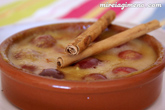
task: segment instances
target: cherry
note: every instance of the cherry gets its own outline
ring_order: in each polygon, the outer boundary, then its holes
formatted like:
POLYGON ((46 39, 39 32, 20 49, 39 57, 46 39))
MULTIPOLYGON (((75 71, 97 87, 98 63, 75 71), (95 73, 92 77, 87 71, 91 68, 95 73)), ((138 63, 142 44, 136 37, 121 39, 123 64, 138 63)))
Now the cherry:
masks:
POLYGON ((82 69, 91 68, 95 68, 101 61, 95 58, 88 58, 84 59, 80 61, 75 65, 77 65, 82 69))
POLYGON ((83 80, 87 80, 91 81, 96 80, 103 80, 107 79, 107 77, 101 74, 97 73, 92 73, 88 75, 87 75, 82 78, 83 80))
POLYGON ((56 69, 50 68, 48 69, 43 69, 41 73, 39 75, 43 76, 47 76, 52 77, 58 79, 63 79, 64 78, 64 74, 60 71, 56 69))
POLYGON ((136 60, 142 58, 142 54, 138 52, 131 50, 126 50, 121 52, 117 55, 121 58, 124 59, 136 60))
POLYGON ((33 44, 38 47, 43 48, 45 48, 52 47, 56 41, 51 35, 43 35, 39 36, 35 38, 32 40, 32 44, 33 44))
POLYGON ((131 73, 137 71, 137 69, 129 67, 119 67, 115 68, 111 71, 116 74, 121 72, 124 73, 131 73))

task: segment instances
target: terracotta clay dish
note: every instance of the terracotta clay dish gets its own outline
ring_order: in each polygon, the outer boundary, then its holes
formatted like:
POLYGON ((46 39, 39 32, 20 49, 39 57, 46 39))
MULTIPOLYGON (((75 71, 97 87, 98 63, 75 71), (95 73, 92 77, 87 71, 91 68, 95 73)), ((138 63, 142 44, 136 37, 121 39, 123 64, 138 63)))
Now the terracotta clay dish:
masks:
MULTIPOLYGON (((76 62, 75 63, 63 68, 57 68, 56 61, 58 56, 65 54, 64 49, 69 42, 70 42, 90 26, 92 22, 84 23, 86 22, 80 22, 78 23, 65 23, 48 25, 29 29, 13 35, 4 41, 1 45, 0 65, 2 73, 2 87, 4 94, 11 103, 24 110, 52 110, 56 109, 61 110, 75 110, 73 109, 83 110, 142 110, 150 106, 157 98, 161 92, 164 67, 165 65, 164 50, 161 44, 153 37, 149 35, 145 35, 113 48, 96 55, 84 59, 76 62)), ((97 42, 127 29, 117 25, 110 25, 104 31, 93 43, 97 42)))

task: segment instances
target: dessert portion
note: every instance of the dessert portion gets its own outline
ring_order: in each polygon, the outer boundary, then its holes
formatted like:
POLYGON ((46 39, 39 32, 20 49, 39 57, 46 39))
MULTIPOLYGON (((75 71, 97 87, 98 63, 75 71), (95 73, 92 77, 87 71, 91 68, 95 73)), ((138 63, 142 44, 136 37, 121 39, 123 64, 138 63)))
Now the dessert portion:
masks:
MULTIPOLYGON (((57 65, 57 58, 66 54, 65 51, 65 47, 71 42, 79 35, 86 30, 90 23, 85 23, 78 26, 80 27, 75 29, 74 25, 69 26, 61 29, 53 30, 48 29, 39 33, 30 34, 29 36, 15 42, 10 47, 8 53, 8 57, 10 61, 16 67, 27 73, 55 79, 72 80, 79 80, 77 81, 87 80, 91 81, 96 80, 111 80, 134 75, 150 67, 157 59, 157 55, 153 48, 149 44, 144 41, 140 39, 135 39, 130 41, 123 44, 107 50, 95 55, 77 61, 63 68, 59 68, 57 65)), ((97 44, 99 42, 111 37, 111 36, 115 35, 120 32, 119 29, 115 29, 116 25, 111 25, 101 33, 93 43, 97 44)), ((100 47, 103 45, 97 45, 100 47)))
POLYGON ((35 33, 31 34, 28 33, 28 37, 22 39, 15 42, 10 48, 8 54, 9 59, 16 67, 21 69, 26 72, 46 77, 49 77, 57 79, 74 80, 100 80, 115 79, 123 77, 130 76, 144 70, 148 68, 155 62, 157 57, 156 53, 151 46, 142 40, 135 39, 151 31, 160 27, 160 22, 156 20, 151 21, 147 23, 139 25, 121 32, 122 29, 112 28, 116 26, 110 25, 110 24, 115 18, 115 11, 109 10, 100 18, 96 22, 89 26, 90 23, 69 24, 64 24, 63 28, 59 28, 63 25, 62 24, 57 26, 57 29, 51 28, 49 26, 44 29, 40 30, 35 33))

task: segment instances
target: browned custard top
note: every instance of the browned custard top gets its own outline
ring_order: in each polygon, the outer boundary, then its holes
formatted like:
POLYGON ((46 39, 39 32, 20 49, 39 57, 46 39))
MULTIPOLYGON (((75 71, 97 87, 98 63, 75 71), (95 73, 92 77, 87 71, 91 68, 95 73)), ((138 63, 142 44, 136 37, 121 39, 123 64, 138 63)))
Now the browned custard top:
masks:
MULTIPOLYGON (((60 55, 65 54, 64 49, 67 45, 69 43, 85 29, 82 28, 78 29, 67 28, 60 30, 48 30, 44 32, 31 35, 22 40, 15 43, 10 47, 8 54, 9 59, 17 68, 21 68, 24 71, 29 73, 38 75, 57 79, 76 80, 98 80, 115 79, 132 75, 147 68, 153 64, 156 60, 157 56, 154 50, 148 44, 141 40, 137 39, 131 41, 117 47, 113 48, 94 56, 89 57, 67 67, 63 68, 57 68, 56 61, 57 57, 62 56, 60 55)), ((96 42, 117 33, 117 31, 113 30, 106 30, 96 39, 95 43, 96 42)), ((114 41, 110 41, 110 43, 112 42, 114 41)))

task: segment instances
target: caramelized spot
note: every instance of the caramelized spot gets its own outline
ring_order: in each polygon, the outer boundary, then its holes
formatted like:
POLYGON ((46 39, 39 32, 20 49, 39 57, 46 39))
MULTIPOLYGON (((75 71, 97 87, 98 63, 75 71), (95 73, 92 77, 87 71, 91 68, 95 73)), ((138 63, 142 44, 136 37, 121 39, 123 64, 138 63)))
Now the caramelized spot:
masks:
POLYGON ((120 48, 126 45, 127 45, 127 43, 123 43, 125 44, 122 44, 114 48, 120 48))
POLYGON ((23 65, 22 64, 21 68, 27 70, 31 72, 35 71, 37 68, 36 66, 32 65, 25 65, 27 64, 23 65))
POLYGON ((14 58, 19 59, 24 59, 25 58, 34 60, 39 59, 37 58, 41 56, 41 53, 37 51, 30 49, 23 49, 19 50, 19 51, 14 53, 14 58))
POLYGON ((47 58, 47 60, 46 58, 47 63, 52 62, 53 62, 53 61, 47 58))
POLYGON ((56 52, 63 53, 64 55, 65 51, 63 50, 65 50, 63 46, 59 45, 56 45, 54 49, 56 52))

